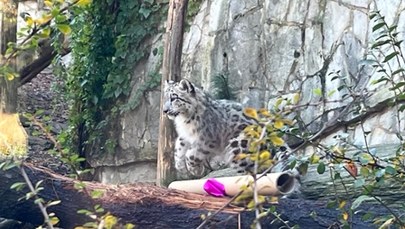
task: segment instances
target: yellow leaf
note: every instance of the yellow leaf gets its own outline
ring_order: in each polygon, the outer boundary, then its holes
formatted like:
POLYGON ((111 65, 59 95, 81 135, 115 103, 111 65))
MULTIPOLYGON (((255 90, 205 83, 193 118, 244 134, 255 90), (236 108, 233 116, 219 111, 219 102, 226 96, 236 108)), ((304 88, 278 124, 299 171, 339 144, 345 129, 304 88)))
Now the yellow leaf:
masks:
POLYGON ((248 203, 247 208, 250 209, 254 209, 254 208, 256 205, 255 201, 253 200, 252 200, 248 203))
POLYGON ((263 162, 260 164, 260 169, 266 169, 273 165, 273 160, 267 160, 263 162))
POLYGON ((247 154, 243 153, 241 153, 237 155, 234 157, 234 160, 242 160, 247 157, 247 154))
POLYGON ((250 157, 251 162, 252 161, 256 161, 258 157, 257 154, 252 154, 250 157))
POLYGON ((135 225, 130 223, 127 223, 124 228, 127 229, 134 229, 135 227, 135 225))
POLYGON ((88 5, 92 3, 92 0, 79 0, 76 4, 79 6, 83 7, 84 6, 88 5))
POLYGON ((242 184, 240 187, 240 190, 244 190, 243 191, 248 189, 248 186, 246 184, 242 184))
POLYGON ((257 200, 258 203, 260 204, 265 202, 265 196, 261 195, 258 195, 257 200))
POLYGON ((15 76, 13 73, 6 73, 6 76, 7 80, 11 81, 12 80, 16 77, 15 76))
POLYGON ((339 204, 339 209, 341 209, 346 205, 346 201, 342 200, 339 204))
POLYGON ((36 19, 36 22, 41 25, 48 23, 52 18, 52 15, 50 14, 45 14, 40 18, 36 19))
POLYGON ((386 229, 391 228, 390 226, 395 222, 395 218, 391 218, 387 220, 377 229, 386 229))
POLYGON ((60 31, 66 35, 70 34, 71 33, 71 29, 69 25, 65 24, 61 24, 57 25, 57 27, 60 31))
POLYGON ((271 196, 269 202, 272 204, 278 204, 278 197, 276 196, 271 196))
POLYGON ((245 108, 244 113, 246 116, 254 119, 258 119, 258 115, 256 109, 252 108, 245 108))
POLYGON ((33 21, 32 17, 28 16, 25 17, 25 22, 26 22, 28 26, 32 26, 34 23, 34 19, 33 21))
POLYGON ((107 215, 105 218, 105 227, 108 229, 110 229, 117 224, 117 219, 116 217, 111 215, 107 215))
POLYGON ((258 113, 266 117, 270 117, 271 116, 270 112, 266 109, 264 108, 260 108, 262 109, 259 109, 258 113))
POLYGON ((56 216, 50 218, 50 223, 53 225, 55 225, 60 222, 59 221, 58 217, 54 217, 56 216))
POLYGON ((295 93, 293 96, 292 102, 294 103, 292 104, 297 104, 299 102, 300 98, 300 93, 295 93))
POLYGON ((278 98, 275 103, 274 107, 277 109, 278 109, 279 105, 285 100, 282 98, 278 98))
POLYGON ((52 8, 53 4, 51 1, 47 0, 45 0, 44 3, 44 4, 50 8, 52 8))
POLYGON ((309 161, 311 164, 315 164, 319 162, 320 158, 319 156, 314 153, 315 154, 312 154, 309 161))
POLYGON ((267 151, 262 151, 260 155, 261 156, 259 156, 262 161, 269 160, 271 155, 269 151, 265 150, 267 151))
POLYGON ((349 214, 346 212, 345 211, 342 215, 343 220, 347 221, 349 217, 349 214))
POLYGON ((274 135, 275 136, 270 136, 270 139, 272 143, 276 146, 280 146, 284 145, 284 141, 283 139, 279 137, 274 135))
POLYGON ((48 38, 50 36, 51 30, 48 26, 47 28, 44 28, 41 32, 40 34, 41 38, 48 38))
POLYGON ((333 146, 335 147, 332 149, 334 153, 340 155, 344 155, 345 153, 345 149, 341 147, 337 146, 333 146))
POLYGON ((287 119, 282 119, 282 121, 284 124, 292 126, 295 122, 295 121, 287 119))
POLYGON ((274 123, 274 127, 278 129, 280 129, 284 127, 284 122, 280 120, 276 120, 274 123))

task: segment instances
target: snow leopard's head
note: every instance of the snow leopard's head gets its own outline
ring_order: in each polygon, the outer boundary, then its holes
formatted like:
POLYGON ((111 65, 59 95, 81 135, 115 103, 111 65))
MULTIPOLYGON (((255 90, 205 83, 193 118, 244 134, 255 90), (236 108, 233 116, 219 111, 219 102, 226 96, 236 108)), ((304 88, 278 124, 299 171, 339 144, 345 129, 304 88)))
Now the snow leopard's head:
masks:
POLYGON ((164 96, 163 112, 171 119, 173 119, 178 116, 181 115, 187 118, 191 116, 196 113, 196 111, 198 104, 198 98, 201 91, 197 88, 189 80, 184 79, 179 82, 175 82, 171 81, 166 82, 164 96))

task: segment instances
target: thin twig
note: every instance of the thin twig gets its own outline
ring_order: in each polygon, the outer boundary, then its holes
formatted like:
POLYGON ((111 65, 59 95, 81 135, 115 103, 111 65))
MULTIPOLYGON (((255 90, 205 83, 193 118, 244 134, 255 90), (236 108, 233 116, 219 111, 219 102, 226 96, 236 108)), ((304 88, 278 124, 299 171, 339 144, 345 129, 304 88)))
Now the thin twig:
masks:
MULTIPOLYGON (((21 164, 19 167, 21 174, 23 177, 25 182, 28 186, 29 189, 31 193, 33 193, 36 199, 39 199, 38 194, 35 189, 26 172, 25 171, 23 162, 21 162, 21 164)), ((41 201, 37 201, 37 204, 40 209, 41 212, 49 229, 53 229, 54 228, 50 221, 49 216, 46 210, 46 208, 41 201)))

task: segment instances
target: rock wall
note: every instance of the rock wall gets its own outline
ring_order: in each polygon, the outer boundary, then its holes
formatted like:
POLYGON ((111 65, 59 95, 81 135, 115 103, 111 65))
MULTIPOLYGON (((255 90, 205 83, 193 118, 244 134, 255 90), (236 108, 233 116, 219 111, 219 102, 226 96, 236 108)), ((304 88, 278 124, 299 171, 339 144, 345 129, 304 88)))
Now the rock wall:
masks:
MULTIPOLYGON (((312 104, 298 113, 309 130, 315 133, 327 127, 328 123, 342 122, 340 128, 328 132, 323 141, 327 143, 333 143, 333 133, 344 132, 350 140, 359 145, 364 145, 363 131, 356 123, 359 115, 344 115, 337 120, 337 116, 351 100, 340 100, 347 90, 335 90, 343 84, 343 79, 332 80, 333 72, 339 71, 353 87, 355 93, 366 93, 369 97, 363 105, 377 109, 366 117, 364 129, 372 132, 366 136, 372 145, 399 143, 396 134, 405 128, 397 125, 396 110, 383 105, 392 94, 386 85, 375 85, 371 82, 380 76, 371 68, 363 64, 370 46, 376 37, 372 33, 373 22, 369 20, 370 11, 379 9, 389 24, 397 22, 400 38, 404 38, 405 20, 405 3, 400 0, 284 0, 207 0, 202 2, 200 10, 193 21, 184 37, 182 69, 183 77, 188 78, 210 91, 212 78, 219 74, 227 74, 238 93, 239 100, 247 106, 260 107, 271 107, 279 96, 290 96, 297 93, 301 95, 299 105, 312 104), (314 89, 320 91, 315 94, 314 89)), ((107 183, 120 183, 140 181, 152 181, 155 177, 158 134, 159 89, 145 92, 138 107, 125 113, 121 118, 115 130, 119 137, 117 154, 92 159, 97 169, 99 179, 107 183)), ((151 50, 150 60, 137 64, 133 79, 133 97, 145 82, 157 62, 151 50)), ((156 43, 155 48, 162 44, 156 43)), ((400 112, 400 119, 404 118, 400 112)))
MULTIPOLYGON (((314 104, 298 113, 310 130, 315 133, 323 128, 325 123, 332 122, 341 109, 351 101, 341 99, 349 91, 345 90, 336 91, 343 83, 342 79, 332 80, 333 73, 339 71, 353 87, 356 93, 366 93, 369 97, 365 103, 366 107, 376 107, 379 103, 386 111, 374 114, 365 121, 365 129, 372 132, 366 137, 373 144, 398 143, 397 132, 404 129, 396 125, 396 109, 391 110, 380 104, 393 95, 386 85, 371 83, 382 75, 364 64, 370 47, 375 41, 376 35, 372 33, 372 27, 376 23, 368 19, 371 11, 379 10, 389 24, 398 23, 399 38, 404 39, 405 17, 403 1, 339 0, 301 0, 279 1, 261 0, 257 1, 247 0, 211 0, 203 3, 199 12, 185 37, 182 68, 184 77, 193 79, 209 90, 211 78, 217 74, 228 73, 234 85, 238 90, 240 101, 248 106, 261 107, 272 106, 276 98, 298 93, 302 96, 298 105, 314 104), (314 89, 319 89, 320 93, 314 93, 314 89), (319 101, 329 101, 324 103, 319 101)), ((357 144, 364 144, 363 133, 358 125, 342 126, 342 131, 347 132, 350 140, 357 144)), ((343 118, 346 123, 356 119, 357 115, 347 115, 343 118)), ((394 70, 396 64, 392 61, 391 65, 394 70)), ((381 50, 387 54, 392 50, 381 50)), ((381 54, 378 58, 384 58, 381 54)))

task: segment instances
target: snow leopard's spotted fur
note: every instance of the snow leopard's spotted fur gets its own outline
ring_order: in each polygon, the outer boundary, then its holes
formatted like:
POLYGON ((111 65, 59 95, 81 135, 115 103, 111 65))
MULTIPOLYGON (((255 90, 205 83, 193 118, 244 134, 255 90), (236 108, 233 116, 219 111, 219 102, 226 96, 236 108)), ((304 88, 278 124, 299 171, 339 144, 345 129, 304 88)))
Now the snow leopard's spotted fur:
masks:
MULTIPOLYGON (((242 131, 249 125, 257 123, 254 119, 250 118, 244 114, 241 104, 235 102, 224 100, 215 100, 187 80, 182 80, 179 82, 166 82, 163 110, 166 115, 174 121, 178 136, 175 145, 175 165, 179 178, 202 177, 212 170, 216 170, 228 166, 237 167, 246 169, 253 164, 246 160, 234 160, 235 156, 242 152, 246 152, 248 147, 248 140, 244 139, 242 131)), ((280 149, 285 150, 285 146, 280 149)))

